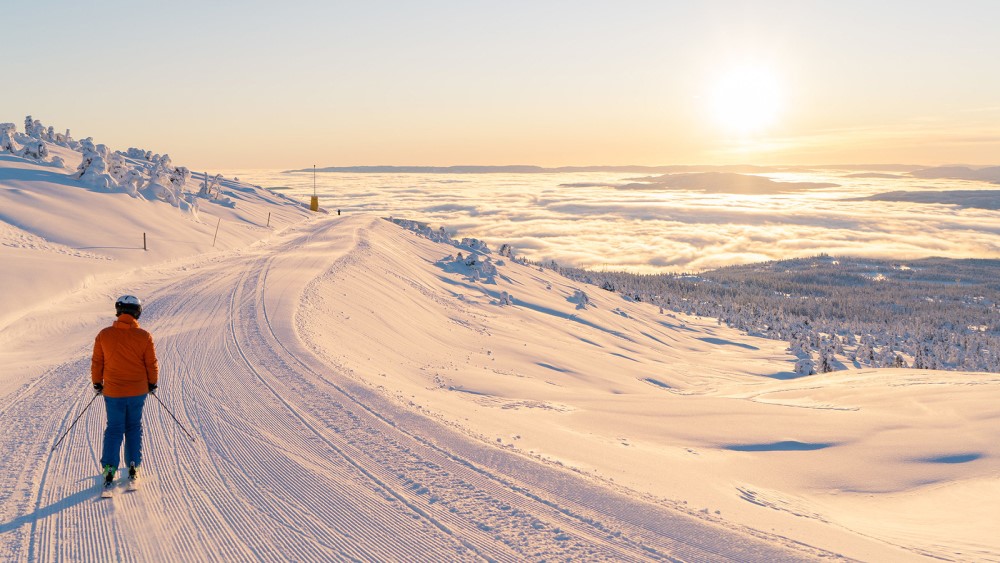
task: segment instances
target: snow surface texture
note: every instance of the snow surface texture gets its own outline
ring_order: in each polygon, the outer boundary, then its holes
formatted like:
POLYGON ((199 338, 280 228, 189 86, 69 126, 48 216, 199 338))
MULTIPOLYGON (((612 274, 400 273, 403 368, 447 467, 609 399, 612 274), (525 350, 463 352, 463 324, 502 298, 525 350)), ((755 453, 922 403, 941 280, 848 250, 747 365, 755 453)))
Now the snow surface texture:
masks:
MULTIPOLYGON (((82 153, 50 142, 48 152, 65 160, 64 170, 14 154, 0 155, 0 401, 0 560, 589 560, 772 561, 850 558, 869 560, 1000 560, 997 535, 1000 376, 986 374, 870 369, 791 379, 795 360, 779 342, 748 337, 708 319, 676 316, 514 261, 476 241, 433 240, 378 217, 309 215, 302 204, 226 179, 215 188, 235 205, 203 200, 194 214, 167 201, 100 191, 71 177, 82 153), (134 293, 146 301, 142 322, 156 338, 162 369, 159 397, 198 439, 192 444, 156 401, 147 402, 143 490, 96 500, 103 406, 98 400, 54 452, 51 447, 89 400, 89 354, 95 332, 110 322, 114 297, 134 293)), ((187 178, 182 195, 214 183, 187 178)))

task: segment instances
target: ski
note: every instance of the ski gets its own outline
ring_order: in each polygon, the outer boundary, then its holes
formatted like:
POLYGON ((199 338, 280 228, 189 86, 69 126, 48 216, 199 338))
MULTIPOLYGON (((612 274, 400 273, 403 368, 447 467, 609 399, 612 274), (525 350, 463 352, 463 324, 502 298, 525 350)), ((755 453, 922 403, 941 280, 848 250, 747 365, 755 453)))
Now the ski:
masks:
POLYGON ((131 492, 137 491, 139 488, 139 484, 138 479, 129 479, 127 482, 126 491, 131 492))
POLYGON ((112 498, 113 495, 114 483, 106 484, 102 482, 101 487, 100 498, 112 498))

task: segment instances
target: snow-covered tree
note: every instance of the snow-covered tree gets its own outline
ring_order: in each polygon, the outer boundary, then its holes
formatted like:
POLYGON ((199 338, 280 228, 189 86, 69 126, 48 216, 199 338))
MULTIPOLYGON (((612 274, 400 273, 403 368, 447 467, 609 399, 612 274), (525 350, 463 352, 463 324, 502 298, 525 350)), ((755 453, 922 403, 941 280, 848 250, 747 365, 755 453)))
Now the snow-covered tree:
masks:
POLYGON ((56 133, 54 135, 53 142, 58 145, 76 150, 79 145, 71 136, 69 128, 65 133, 66 134, 56 133))
POLYGON ((99 156, 94 153, 88 153, 84 152, 82 158, 82 160, 78 166, 76 171, 73 176, 77 178, 82 178, 91 165, 93 161, 94 157, 99 156))
POLYGON ((587 306, 591 305, 591 301, 587 293, 579 289, 575 289, 571 301, 575 303, 577 309, 586 309, 587 306))
POLYGON ((17 154, 19 150, 14 138, 16 131, 16 125, 13 123, 0 123, 0 153, 8 152, 13 154, 17 154))
POLYGON ((203 172, 203 178, 198 194, 201 197, 209 198, 210 192, 210 186, 208 172, 203 172))
POLYGON ((803 355, 808 355, 810 347, 810 337, 808 333, 800 332, 794 332, 789 340, 789 351, 794 355, 802 356, 803 355))
POLYGON ((78 167, 78 172, 80 180, 84 183, 100 189, 111 190, 117 187, 117 183, 107 172, 107 165, 103 157, 96 153, 91 153, 88 161, 85 156, 87 167, 81 171, 78 167))
MULTIPOLYGON (((432 230, 426 223, 405 219, 389 217, 390 221, 404 228, 412 231, 433 241, 458 246, 458 243, 452 239, 443 226, 436 230, 432 230)), ((460 252, 458 260, 462 259, 460 252)))
POLYGON ((26 142, 18 153, 20 156, 34 160, 43 161, 48 157, 48 149, 44 140, 32 138, 26 142))
POLYGON ((74 176, 79 179, 84 183, 100 189, 110 189, 117 187, 117 183, 107 172, 107 164, 103 157, 98 153, 92 138, 87 137, 80 142, 82 157, 81 161, 74 176))
POLYGON ((470 254, 465 261, 466 265, 472 269, 472 279, 479 281, 484 281, 487 283, 495 283, 494 278, 498 272, 496 267, 489 256, 483 256, 470 254))
POLYGON ((167 153, 162 155, 155 155, 152 160, 155 164, 159 164, 163 169, 168 170, 172 169, 173 165, 171 157, 167 153))
POLYGON ((189 179, 190 179, 191 173, 189 169, 185 167, 175 167, 170 174, 170 182, 176 193, 180 194, 189 179))
POLYGON ((171 181, 171 176, 173 172, 172 168, 168 168, 170 161, 169 157, 164 158, 154 158, 154 164, 149 170, 149 178, 144 190, 145 195, 150 199, 159 199, 176 206, 181 202, 180 193, 176 191, 171 181))
POLYGON ((879 355, 878 364, 881 367, 895 367, 896 361, 898 356, 891 346, 887 345, 882 348, 882 349, 879 355))
POLYGON ((93 141, 93 137, 87 137, 79 142, 80 147, 79 151, 85 154, 89 153, 98 154, 96 146, 93 141))
POLYGON ((106 158, 108 174, 120 185, 122 184, 127 176, 130 169, 124 158, 121 154, 116 152, 111 154, 106 158))
POLYGON ((834 359, 832 350, 826 349, 820 352, 818 371, 821 373, 828 373, 834 371, 834 359))
POLYGON ((29 114, 25 119, 25 134, 29 137, 37 139, 41 138, 41 134, 44 129, 40 121, 32 118, 29 114))
POLYGON ((135 168, 128 167, 123 178, 119 183, 126 193, 134 197, 140 196, 140 191, 143 187, 145 182, 145 178, 142 172, 135 168))
POLYGON ((813 360, 808 358, 804 358, 797 361, 794 366, 794 370, 797 375, 801 376, 814 375, 815 373, 814 364, 813 360))
POLYGON ((32 117, 27 115, 26 122, 26 134, 34 139, 45 140, 47 129, 40 120, 32 120, 29 127, 28 121, 32 117))
POLYGON ((130 147, 126 152, 126 156, 136 159, 140 160, 144 160, 148 161, 152 159, 152 152, 140 148, 130 147))
POLYGON ((484 254, 487 254, 491 252, 486 242, 475 238, 463 238, 460 244, 463 246, 484 254))
POLYGON ((217 199, 221 194, 221 188, 220 183, 222 179, 222 174, 217 174, 210 179, 207 172, 205 172, 198 196, 209 199, 217 199))

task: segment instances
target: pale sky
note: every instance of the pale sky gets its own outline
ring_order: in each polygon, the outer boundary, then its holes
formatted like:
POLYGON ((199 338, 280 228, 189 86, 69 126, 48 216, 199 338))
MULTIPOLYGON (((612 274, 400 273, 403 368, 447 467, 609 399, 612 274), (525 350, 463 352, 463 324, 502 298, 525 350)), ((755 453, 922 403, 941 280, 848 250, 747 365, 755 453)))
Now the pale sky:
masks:
POLYGON ((134 146, 162 153, 191 168, 305 168, 310 166, 503 164, 570 165, 613 164, 829 164, 833 163, 1000 164, 1000 2, 994 1, 421 1, 417 2, 261 1, 0 1, 4 49, 0 56, 0 122, 14 121, 22 131, 24 115, 119 150, 134 146))

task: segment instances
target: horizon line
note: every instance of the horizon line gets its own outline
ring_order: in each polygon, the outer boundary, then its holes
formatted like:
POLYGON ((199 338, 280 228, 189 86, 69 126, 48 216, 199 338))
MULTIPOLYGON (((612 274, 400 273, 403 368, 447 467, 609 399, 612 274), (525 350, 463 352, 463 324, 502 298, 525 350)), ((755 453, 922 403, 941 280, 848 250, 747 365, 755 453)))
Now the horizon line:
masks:
POLYGON ((933 166, 914 164, 888 163, 841 163, 839 164, 782 165, 726 164, 722 165, 702 164, 640 165, 572 165, 551 167, 527 164, 489 165, 448 165, 444 166, 426 165, 365 165, 329 166, 282 170, 282 173, 322 172, 331 173, 342 172, 365 173, 414 171, 419 172, 466 173, 536 173, 559 172, 614 171, 731 171, 795 171, 815 169, 829 169, 910 172, 924 169, 960 167, 974 169, 990 168, 996 165, 952 164, 933 166))

